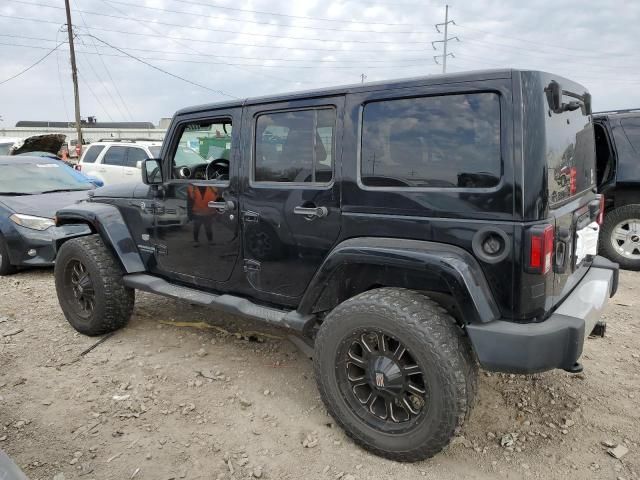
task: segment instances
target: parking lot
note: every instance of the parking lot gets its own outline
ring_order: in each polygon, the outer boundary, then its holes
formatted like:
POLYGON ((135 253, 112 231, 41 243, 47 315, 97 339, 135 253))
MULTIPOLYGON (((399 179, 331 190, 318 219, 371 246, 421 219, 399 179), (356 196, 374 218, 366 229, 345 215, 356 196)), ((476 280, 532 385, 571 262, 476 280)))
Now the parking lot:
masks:
POLYGON ((80 335, 68 325, 57 303, 51 270, 37 270, 0 278, 0 445, 32 479, 226 479, 259 478, 274 479, 553 478, 636 479, 640 473, 640 314, 634 289, 640 288, 640 273, 621 272, 621 287, 605 314, 608 325, 606 338, 586 341, 583 374, 573 375, 558 371, 528 377, 482 373, 478 403, 469 422, 447 450, 428 461, 405 465, 378 458, 355 446, 325 413, 315 385, 311 364, 280 332, 212 311, 138 292, 132 323, 83 355, 98 339, 80 335), (607 452, 617 446, 618 460, 607 452))

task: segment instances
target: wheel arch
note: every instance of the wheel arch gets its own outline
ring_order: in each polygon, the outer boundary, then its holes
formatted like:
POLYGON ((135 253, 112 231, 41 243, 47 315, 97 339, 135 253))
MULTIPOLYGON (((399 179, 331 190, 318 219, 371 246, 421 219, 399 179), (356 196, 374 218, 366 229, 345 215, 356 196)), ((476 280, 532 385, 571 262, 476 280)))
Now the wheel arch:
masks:
MULTIPOLYGON (((135 242, 120 212, 115 206, 90 202, 84 202, 60 209, 55 215, 56 226, 80 224, 88 225, 91 234, 98 234, 107 247, 118 260, 127 273, 137 273, 147 271, 139 253, 135 242)), ((55 238, 56 253, 64 243, 73 237, 55 238)))
POLYGON ((328 311, 345 300, 365 291, 380 287, 399 287, 426 292, 451 312, 461 324, 486 322, 499 318, 499 312, 484 276, 477 261, 467 252, 459 247, 435 242, 377 237, 360 237, 343 241, 331 251, 310 283, 298 307, 298 311, 305 314, 328 311))

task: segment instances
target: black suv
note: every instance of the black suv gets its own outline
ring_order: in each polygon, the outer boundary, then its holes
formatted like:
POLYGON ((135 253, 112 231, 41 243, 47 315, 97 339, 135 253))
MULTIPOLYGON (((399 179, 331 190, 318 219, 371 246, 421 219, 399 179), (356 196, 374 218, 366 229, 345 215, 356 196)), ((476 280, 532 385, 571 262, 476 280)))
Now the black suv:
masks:
POLYGON ((605 218, 601 233, 600 250, 603 255, 618 263, 624 268, 632 270, 640 270, 640 109, 622 110, 596 113, 593 117, 596 142, 597 164, 597 182, 600 193, 605 196, 605 218))
POLYGON ((70 323, 83 334, 97 335, 125 326, 131 314, 137 289, 212 307, 287 328, 312 348, 317 384, 328 411, 358 444, 394 460, 413 461, 434 455, 443 449, 471 411, 477 386, 477 365, 493 371, 528 373, 558 368, 577 373, 584 340, 594 331, 604 331, 599 315, 617 288, 618 265, 596 255, 601 204, 595 192, 595 148, 589 96, 584 87, 555 75, 532 71, 503 70, 434 76, 243 100, 184 109, 176 113, 158 159, 147 160, 142 169, 143 184, 98 188, 90 200, 57 212, 57 225, 87 223, 95 234, 58 243, 55 277, 60 305, 70 323))

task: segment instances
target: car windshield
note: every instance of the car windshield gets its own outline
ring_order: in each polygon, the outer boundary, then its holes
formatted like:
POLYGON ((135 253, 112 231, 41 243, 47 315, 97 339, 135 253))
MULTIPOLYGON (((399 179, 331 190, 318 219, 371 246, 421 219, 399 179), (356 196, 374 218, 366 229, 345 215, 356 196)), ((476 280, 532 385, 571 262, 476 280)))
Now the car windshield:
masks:
POLYGON ((0 155, 8 155, 11 148, 14 144, 13 142, 7 143, 6 142, 4 143, 0 142, 0 155))
POLYGON ((174 162, 176 167, 187 166, 195 166, 201 164, 207 163, 207 159, 202 157, 194 150, 188 147, 179 146, 176 152, 174 162))
POLYGON ((37 194, 52 191, 63 191, 88 190, 93 188, 90 184, 77 178, 62 164, 44 161, 41 163, 33 163, 29 162, 21 163, 0 163, 0 171, 3 173, 0 176, 0 195, 7 194, 37 194))
POLYGON ((149 146, 149 150, 153 157, 154 158, 159 158, 161 149, 161 146, 149 146))

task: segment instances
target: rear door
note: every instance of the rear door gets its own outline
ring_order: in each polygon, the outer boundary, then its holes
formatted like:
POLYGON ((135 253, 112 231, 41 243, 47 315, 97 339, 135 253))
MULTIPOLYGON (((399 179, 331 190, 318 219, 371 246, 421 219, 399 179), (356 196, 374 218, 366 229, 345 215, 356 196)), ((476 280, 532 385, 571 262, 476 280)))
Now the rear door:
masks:
POLYGON ((597 202, 595 193, 596 173, 595 137, 591 117, 579 109, 553 114, 546 119, 547 167, 547 181, 550 204, 550 217, 555 223, 554 294, 556 298, 554 303, 568 294, 586 273, 597 250, 598 228, 596 222, 597 210, 589 207, 590 203, 597 202))
POLYGON ((344 97, 338 96, 333 98, 315 99, 246 107, 243 123, 244 153, 250 152, 251 160, 243 163, 245 181, 240 201, 243 233, 244 268, 248 281, 254 289, 270 296, 297 298, 301 296, 323 260, 338 238, 341 223, 339 177, 339 164, 341 153, 341 138, 344 97))

